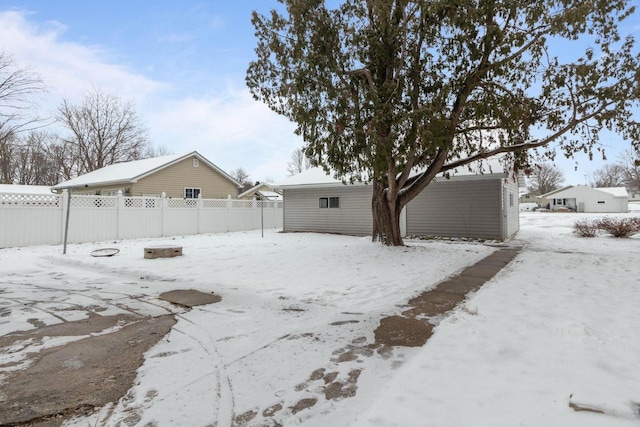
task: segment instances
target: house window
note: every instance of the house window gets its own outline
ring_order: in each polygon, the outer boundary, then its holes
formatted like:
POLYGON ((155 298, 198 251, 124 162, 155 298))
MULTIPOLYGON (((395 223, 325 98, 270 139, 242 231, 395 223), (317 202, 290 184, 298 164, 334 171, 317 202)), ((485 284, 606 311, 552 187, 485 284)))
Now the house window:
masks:
POLYGON ((509 193, 509 206, 512 207, 514 206, 514 197, 513 193, 509 193))
POLYGON ((320 198, 319 199, 319 208, 340 208, 339 197, 322 197, 320 198))
POLYGON ((198 198, 201 192, 201 188, 185 188, 184 191, 184 198, 187 199, 193 199, 198 198))
POLYGON ((193 167, 195 168, 199 167, 199 159, 194 158, 192 161, 193 167))
POLYGON ((597 201, 598 204, 605 204, 605 201, 597 201))

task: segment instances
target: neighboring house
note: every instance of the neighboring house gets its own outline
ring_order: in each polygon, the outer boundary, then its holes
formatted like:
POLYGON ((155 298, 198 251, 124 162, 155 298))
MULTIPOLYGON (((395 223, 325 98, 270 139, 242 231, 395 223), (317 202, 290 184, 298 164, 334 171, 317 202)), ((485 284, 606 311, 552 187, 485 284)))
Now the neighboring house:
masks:
POLYGON ((540 201, 539 197, 533 194, 529 193, 524 193, 526 194, 520 194, 519 198, 519 202, 522 204, 527 203, 525 204, 529 204, 533 203, 537 205, 539 205, 540 201))
POLYGON ((171 155, 128 162, 119 163, 102 168, 57 185, 51 188, 55 191, 70 189, 76 194, 116 195, 119 190, 129 196, 160 196, 164 193, 167 198, 197 198, 200 194, 202 198, 215 199, 231 197, 236 198, 242 185, 221 169, 195 151, 187 154, 171 155))
POLYGON ((628 194, 626 188, 622 187, 617 187, 595 188, 584 186, 569 186, 540 196, 542 200, 542 206, 547 207, 553 211, 558 211, 567 210, 579 212, 603 213, 628 212, 628 194))
POLYGON ((627 191, 629 195, 629 199, 628 197, 629 202, 636 202, 640 201, 640 191, 639 191, 635 189, 629 189, 628 187, 627 191))
POLYGON ((238 195, 238 199, 243 200, 249 200, 255 197, 257 200, 261 200, 282 201, 283 199, 281 190, 275 188, 273 184, 267 183, 258 183, 254 187, 238 195))
POLYGON ((557 193, 573 187, 574 186, 566 186, 549 192, 542 195, 536 196, 537 200, 539 204, 542 208, 550 209, 550 207, 553 202, 553 195, 557 193))
MULTIPOLYGON (((401 230, 404 235, 454 237, 506 240, 519 230, 518 192, 520 180, 510 178, 503 172, 479 174, 462 171, 451 175, 449 179, 439 176, 419 195, 408 204, 401 215, 401 230)), ((372 213, 371 208, 372 186, 360 183, 346 185, 328 175, 321 168, 312 168, 282 182, 278 187, 283 189, 284 201, 284 219, 283 230, 288 233, 301 231, 335 233, 354 235, 372 235, 372 213)))

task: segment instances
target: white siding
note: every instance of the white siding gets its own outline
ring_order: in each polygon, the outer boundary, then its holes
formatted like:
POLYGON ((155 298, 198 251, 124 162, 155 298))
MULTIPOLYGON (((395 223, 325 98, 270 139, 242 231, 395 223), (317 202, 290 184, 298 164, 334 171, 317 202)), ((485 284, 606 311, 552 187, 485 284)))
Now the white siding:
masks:
POLYGON ((285 205, 284 210, 284 232, 316 232, 337 233, 353 235, 371 235, 373 222, 371 210, 372 186, 350 186, 346 185, 315 189, 285 189, 284 194, 285 205), (340 197, 340 208, 319 208, 319 197, 340 197))
POLYGON ((579 212, 602 213, 607 213, 628 212, 628 198, 624 197, 614 197, 612 194, 589 187, 583 186, 576 186, 562 191, 550 196, 550 208, 553 209, 553 199, 566 199, 569 204, 576 206, 579 212))
MULTIPOLYGON (((516 182, 510 183, 505 187, 505 198, 503 201, 502 186, 503 179, 483 177, 478 179, 451 180, 432 183, 406 207, 406 231, 407 235, 480 238, 491 239, 504 239, 514 234, 519 228, 518 190, 516 182), (509 204, 509 194, 513 194, 513 205, 509 204), (507 209, 503 212, 503 203, 507 209)), ((371 235, 372 227, 371 200, 373 189, 369 186, 330 186, 323 188, 293 188, 285 189, 284 232, 320 232, 356 235, 371 235), (340 209, 319 208, 319 197, 340 197, 340 209)))
POLYGON ((488 239, 503 239, 501 218, 502 192, 501 179, 468 179, 433 182, 407 206, 407 235, 426 235, 448 237, 483 238, 488 239))
POLYGON ((514 235, 519 229, 519 204, 518 191, 519 189, 517 181, 507 179, 503 185, 503 194, 505 198, 503 201, 503 219, 504 223, 503 232, 501 239, 506 239, 514 235))

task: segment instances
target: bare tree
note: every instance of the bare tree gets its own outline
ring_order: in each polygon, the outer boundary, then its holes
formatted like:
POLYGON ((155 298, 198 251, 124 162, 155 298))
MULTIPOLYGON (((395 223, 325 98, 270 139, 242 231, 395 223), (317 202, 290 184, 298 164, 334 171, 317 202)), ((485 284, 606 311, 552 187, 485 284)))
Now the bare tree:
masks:
POLYGON ((290 176, 298 174, 310 168, 311 166, 310 160, 305 156, 304 152, 301 148, 297 148, 292 154, 290 160, 287 165, 287 170, 290 176))
POLYGON ((74 148, 70 143, 66 142, 56 135, 51 135, 51 139, 44 148, 47 156, 56 166, 59 177, 59 182, 68 180, 77 176, 78 166, 78 161, 74 153, 74 148))
POLYGON ((59 166, 55 158, 51 156, 49 148, 57 137, 44 131, 32 130, 27 134, 11 134, 7 144, 0 144, 0 183, 32 185, 54 185, 60 181, 61 176, 59 166))
POLYGON ((145 155, 145 157, 149 158, 165 156, 167 155, 174 154, 170 149, 165 146, 159 145, 161 146, 149 146, 145 155))
POLYGON ((17 147, 17 138, 13 132, 10 132, 4 135, 0 135, 0 184, 13 184, 15 180, 14 158, 17 147))
POLYGON ((591 181, 593 187, 618 187, 624 185, 624 172, 625 170, 623 166, 619 164, 608 164, 598 169, 592 174, 591 181))
POLYGON ((621 164, 623 168, 623 184, 631 191, 638 194, 640 193, 640 156, 636 153, 632 151, 627 151, 624 155, 621 164))
POLYGON ((38 120, 32 116, 34 102, 33 97, 37 94, 45 91, 45 87, 41 78, 35 73, 29 69, 19 67, 12 56, 0 51, 0 143, 7 143, 7 140, 12 138, 12 135, 25 128, 38 120))
POLYGON ((245 191, 252 187, 253 187, 253 183, 250 178, 248 173, 244 168, 239 167, 231 172, 230 175, 238 182, 243 185, 243 189, 239 191, 241 192, 245 191))
POLYGON ((534 166, 529 172, 528 177, 530 184, 528 189, 531 194, 538 195, 542 195, 559 188, 561 184, 564 180, 564 176, 562 172, 552 165, 548 163, 543 163, 534 166))
POLYGON ((80 104, 76 105, 65 99, 58 109, 58 119, 68 130, 70 134, 61 139, 72 149, 72 155, 77 161, 77 169, 76 174, 83 174, 115 163, 140 159, 146 157, 148 152, 148 142, 147 131, 136 114, 133 103, 121 101, 116 95, 109 95, 97 89, 84 95, 80 104))
POLYGON ((41 78, 29 69, 19 67, 12 56, 0 51, 0 183, 14 183, 16 176, 14 157, 19 143, 18 132, 27 128, 38 120, 31 113, 34 105, 33 98, 36 94, 44 92, 45 88, 41 78))
POLYGON ((20 144, 17 148, 14 158, 14 164, 17 184, 36 185, 56 185, 61 179, 59 166, 53 157, 49 156, 49 152, 48 147, 56 140, 56 136, 43 131, 32 130, 22 139, 20 144))

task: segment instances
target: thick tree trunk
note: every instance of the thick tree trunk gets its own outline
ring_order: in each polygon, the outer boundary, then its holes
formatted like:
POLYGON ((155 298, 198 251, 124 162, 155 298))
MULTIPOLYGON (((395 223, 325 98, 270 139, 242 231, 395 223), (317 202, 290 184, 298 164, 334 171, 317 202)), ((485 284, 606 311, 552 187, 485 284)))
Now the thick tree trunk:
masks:
POLYGON ((389 246, 404 246, 400 230, 400 215, 402 208, 399 203, 398 196, 390 197, 389 191, 379 182, 374 181, 373 186, 372 208, 373 220, 373 241, 380 241, 389 246))

